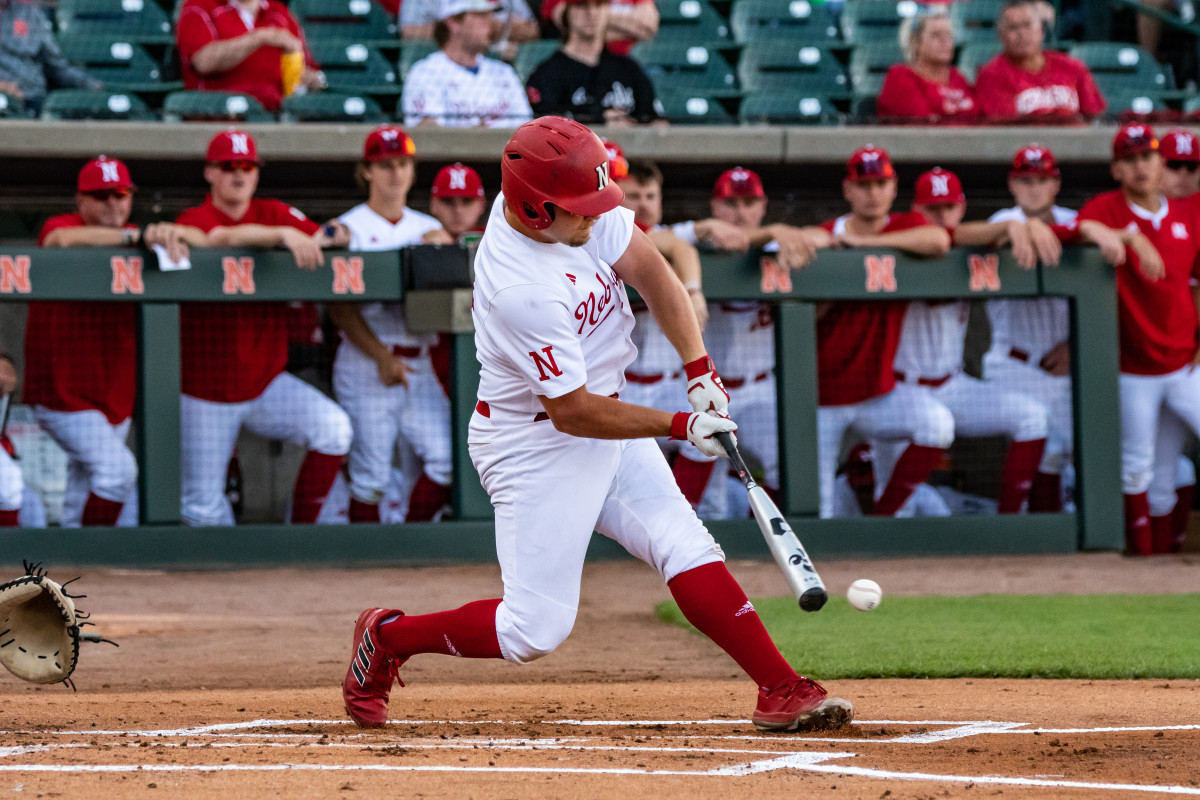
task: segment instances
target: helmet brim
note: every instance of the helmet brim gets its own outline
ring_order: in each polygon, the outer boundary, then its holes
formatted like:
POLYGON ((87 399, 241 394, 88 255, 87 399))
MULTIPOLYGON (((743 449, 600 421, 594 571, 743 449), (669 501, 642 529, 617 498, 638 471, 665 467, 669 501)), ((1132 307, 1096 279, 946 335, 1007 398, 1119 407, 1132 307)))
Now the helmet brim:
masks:
POLYGON ((547 203, 559 206, 570 213, 586 217, 597 216, 610 211, 619 206, 624 198, 623 189, 615 182, 610 182, 605 188, 599 191, 571 199, 565 202, 547 198, 547 203))

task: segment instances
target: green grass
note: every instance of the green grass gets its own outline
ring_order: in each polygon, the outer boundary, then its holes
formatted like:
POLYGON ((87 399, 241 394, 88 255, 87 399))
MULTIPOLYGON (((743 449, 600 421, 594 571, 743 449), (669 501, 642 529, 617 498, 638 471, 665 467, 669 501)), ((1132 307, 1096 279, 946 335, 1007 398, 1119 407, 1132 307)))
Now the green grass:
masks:
MULTIPOLYGON (((1200 678, 1200 595, 1084 595, 933 597, 886 597, 876 611, 856 612, 843 597, 833 596, 823 610, 812 614, 800 611, 792 598, 755 599, 753 603, 783 654, 800 672, 824 679, 855 678, 938 678, 977 677, 1109 679, 1152 678, 1171 679, 1200 678)), ((691 629, 674 602, 660 604, 656 611, 661 620, 691 629)))

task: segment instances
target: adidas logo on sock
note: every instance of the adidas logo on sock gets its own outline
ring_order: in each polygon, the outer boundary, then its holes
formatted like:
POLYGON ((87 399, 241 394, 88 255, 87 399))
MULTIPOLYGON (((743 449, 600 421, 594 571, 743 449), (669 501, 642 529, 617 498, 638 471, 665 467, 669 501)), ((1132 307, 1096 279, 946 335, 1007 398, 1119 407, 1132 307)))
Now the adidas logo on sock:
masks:
POLYGON ((736 613, 735 611, 735 617, 738 617, 748 613, 754 612, 755 610, 751 602, 747 601, 736 613))

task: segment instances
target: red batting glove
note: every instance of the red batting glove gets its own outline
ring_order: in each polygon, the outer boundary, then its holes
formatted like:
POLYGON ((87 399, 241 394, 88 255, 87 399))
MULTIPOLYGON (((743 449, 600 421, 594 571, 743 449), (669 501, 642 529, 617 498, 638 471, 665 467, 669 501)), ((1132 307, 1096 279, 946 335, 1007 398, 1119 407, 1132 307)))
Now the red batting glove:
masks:
POLYGON ((728 417, 729 396, 722 383, 711 358, 707 355, 684 365, 688 383, 687 395, 689 402, 697 412, 714 414, 718 416, 728 417))

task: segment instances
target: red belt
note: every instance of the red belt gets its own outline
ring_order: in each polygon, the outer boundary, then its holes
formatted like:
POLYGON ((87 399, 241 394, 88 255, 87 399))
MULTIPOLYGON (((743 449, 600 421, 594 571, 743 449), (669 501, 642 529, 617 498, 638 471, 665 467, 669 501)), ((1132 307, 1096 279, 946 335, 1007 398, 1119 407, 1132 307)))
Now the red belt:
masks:
POLYGON ((727 389, 738 389, 749 383, 755 383, 763 381, 770 377, 771 373, 770 370, 757 375, 750 379, 742 378, 732 378, 721 376, 722 385, 727 389))
POLYGON ((391 346, 391 354, 398 357, 414 359, 419 358, 423 355, 423 347, 412 347, 397 345, 391 346))
MULTIPOLYGON (((490 406, 486 401, 478 400, 475 411, 485 418, 491 418, 490 406)), ((542 411, 535 414, 532 421, 537 422, 549 420, 550 418, 546 412, 542 411)), ((616 400, 618 397, 618 393, 614 393, 608 396, 616 400)))
POLYGON ((1027 364, 1030 360, 1030 354, 1026 351, 1014 347, 1010 349, 1008 354, 1010 358, 1027 364))
POLYGON ((642 374, 630 372, 626 372, 625 375, 627 382, 635 384, 646 385, 651 385, 660 382, 666 377, 664 373, 650 374, 642 374))
MULTIPOLYGON (((945 384, 953 377, 955 373, 951 373, 937 378, 918 377, 915 381, 917 385, 933 388, 939 388, 945 384)), ((904 383, 908 382, 906 373, 899 371, 894 371, 895 380, 904 383)))

